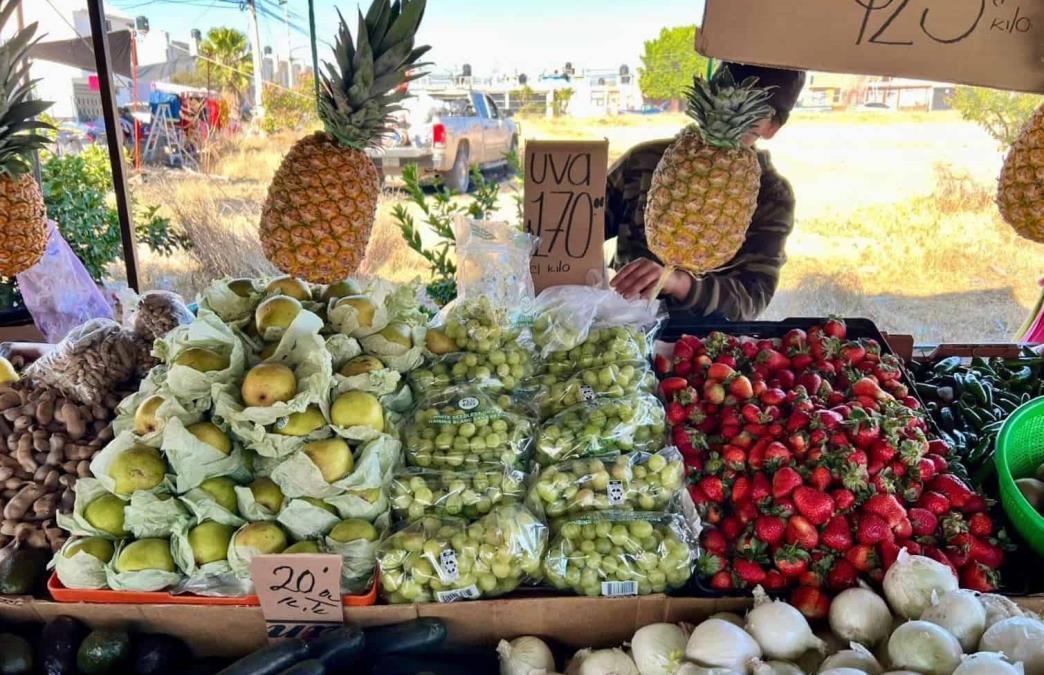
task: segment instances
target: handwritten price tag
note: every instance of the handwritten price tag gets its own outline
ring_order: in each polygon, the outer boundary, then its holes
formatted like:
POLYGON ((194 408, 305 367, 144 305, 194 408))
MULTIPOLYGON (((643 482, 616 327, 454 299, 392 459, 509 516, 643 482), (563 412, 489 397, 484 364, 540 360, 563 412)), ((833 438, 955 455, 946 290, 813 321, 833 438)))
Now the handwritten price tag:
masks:
POLYGON ((269 639, 297 638, 311 639, 344 623, 340 586, 342 559, 339 555, 323 554, 295 554, 291 555, 264 555, 253 558, 251 562, 251 574, 267 625, 269 639))

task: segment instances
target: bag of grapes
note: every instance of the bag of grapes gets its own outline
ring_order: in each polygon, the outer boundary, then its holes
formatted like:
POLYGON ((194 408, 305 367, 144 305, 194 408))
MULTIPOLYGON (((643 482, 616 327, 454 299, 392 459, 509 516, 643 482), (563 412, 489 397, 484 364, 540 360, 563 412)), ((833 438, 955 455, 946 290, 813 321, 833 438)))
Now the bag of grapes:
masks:
POLYGON ((397 520, 413 522, 428 516, 438 516, 461 517, 469 520, 481 517, 499 505, 514 503, 521 500, 525 492, 525 475, 522 471, 498 465, 475 469, 455 470, 436 470, 417 467, 405 467, 396 472, 390 486, 392 509, 397 520))
POLYGON ((499 507, 471 524, 461 519, 428 517, 382 539, 377 551, 382 596, 390 603, 448 602, 495 597, 511 592, 527 579, 540 578, 540 561, 546 548, 548 535, 547 526, 520 504, 499 507))
POLYGON ((667 447, 656 453, 636 453, 565 461, 543 469, 532 482, 528 492, 526 504, 534 513, 551 521, 554 530, 558 530, 557 521, 576 514, 601 511, 667 511, 683 490, 685 482, 685 470, 682 456, 675 447, 667 447))
POLYGON ((651 394, 655 392, 657 380, 647 361, 615 363, 600 367, 581 370, 564 377, 548 373, 533 379, 518 394, 518 398, 530 402, 543 420, 558 414, 575 405, 601 398, 613 398, 618 399, 642 393, 651 394))
POLYGON ((611 511, 578 516, 563 522, 549 547, 542 566, 545 580, 556 588, 590 596, 646 595, 678 589, 685 585, 693 572, 698 552, 699 519, 685 517, 680 513, 630 512, 611 511))
MULTIPOLYGON (((449 386, 478 386, 491 393, 512 392, 525 384, 535 373, 532 354, 517 341, 497 347, 486 352, 455 352, 431 358, 425 365, 410 372, 409 377, 410 386, 419 398, 449 386)), ((429 339, 435 330, 428 330, 429 339)))
POLYGON ((440 469, 476 468, 483 463, 496 463, 517 469, 525 469, 535 424, 527 417, 504 409, 481 389, 470 387, 455 387, 440 391, 422 400, 414 410, 412 421, 403 430, 406 462, 412 466, 440 469))
POLYGON ((662 403, 654 396, 647 394, 637 394, 621 398, 596 398, 568 408, 542 423, 538 433, 535 458, 540 465, 546 466, 571 459, 637 451, 651 452, 663 447, 666 435, 665 413, 662 403))

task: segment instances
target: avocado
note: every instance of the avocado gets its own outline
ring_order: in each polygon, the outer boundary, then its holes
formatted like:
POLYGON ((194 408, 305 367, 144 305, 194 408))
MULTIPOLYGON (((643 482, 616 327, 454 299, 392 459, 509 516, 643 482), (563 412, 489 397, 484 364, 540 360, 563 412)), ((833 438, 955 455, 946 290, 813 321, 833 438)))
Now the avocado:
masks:
POLYGON ((46 566, 51 556, 49 552, 32 548, 17 548, 0 554, 0 595, 31 595, 46 575, 46 566))
POLYGON ((0 675, 29 675, 33 668, 33 656, 31 646, 24 638, 8 633, 0 633, 0 675))
POLYGON ((125 673, 124 664, 129 655, 129 637, 126 632, 117 630, 93 630, 82 642, 77 653, 76 661, 78 669, 85 675, 101 675, 111 673, 125 673))
POLYGON ((81 643, 89 631, 86 625, 71 616, 59 616, 45 625, 39 636, 39 651, 40 669, 43 675, 74 675, 77 671, 76 667, 77 651, 81 643))
POLYGON ((191 656, 188 646, 181 640, 173 636, 162 634, 141 634, 135 636, 134 643, 132 647, 131 672, 135 675, 164 675, 168 673, 180 673, 191 656))

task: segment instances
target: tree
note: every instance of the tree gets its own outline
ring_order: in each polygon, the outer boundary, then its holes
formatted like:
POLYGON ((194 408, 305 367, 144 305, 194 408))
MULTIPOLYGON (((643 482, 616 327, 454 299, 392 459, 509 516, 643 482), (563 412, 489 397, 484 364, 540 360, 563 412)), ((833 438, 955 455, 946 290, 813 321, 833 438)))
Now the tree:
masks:
POLYGON ((948 101, 960 114, 963 119, 979 124, 1004 148, 1008 147, 1016 140, 1036 109, 1044 103, 1044 97, 1032 95, 983 88, 962 86, 957 88, 948 101))
POLYGON ((289 89, 266 82, 263 91, 263 101, 266 114, 262 122, 262 128, 265 132, 272 133, 287 130, 300 130, 319 123, 314 95, 314 81, 311 73, 304 73, 298 79, 293 89, 289 89))
POLYGON ((698 30, 696 25, 661 29, 659 36, 653 40, 646 41, 642 62, 642 66, 639 70, 639 84, 644 97, 654 100, 662 100, 682 99, 686 89, 692 86, 694 75, 704 76, 706 72, 708 60, 696 52, 694 47, 698 30))
POLYGON ((244 99, 253 74, 252 55, 247 37, 243 32, 227 27, 216 27, 209 30, 199 49, 201 55, 208 59, 197 66, 197 73, 201 72, 206 80, 210 81, 210 86, 224 90, 232 94, 238 107, 244 99))

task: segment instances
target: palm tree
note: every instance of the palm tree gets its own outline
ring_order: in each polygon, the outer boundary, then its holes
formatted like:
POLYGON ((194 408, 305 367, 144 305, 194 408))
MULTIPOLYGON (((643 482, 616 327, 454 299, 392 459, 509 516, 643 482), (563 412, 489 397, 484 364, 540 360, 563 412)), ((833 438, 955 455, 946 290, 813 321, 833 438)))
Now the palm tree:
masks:
POLYGON ((253 65, 250 47, 247 37, 243 32, 230 27, 216 27, 209 30, 204 41, 200 45, 199 49, 201 54, 208 59, 207 66, 212 72, 211 80, 220 88, 228 91, 234 98, 237 109, 242 103, 253 73, 253 65))

